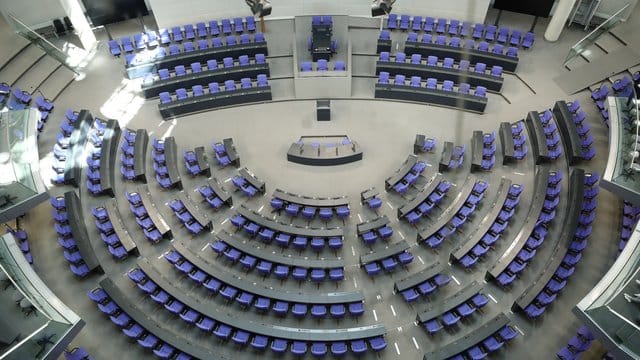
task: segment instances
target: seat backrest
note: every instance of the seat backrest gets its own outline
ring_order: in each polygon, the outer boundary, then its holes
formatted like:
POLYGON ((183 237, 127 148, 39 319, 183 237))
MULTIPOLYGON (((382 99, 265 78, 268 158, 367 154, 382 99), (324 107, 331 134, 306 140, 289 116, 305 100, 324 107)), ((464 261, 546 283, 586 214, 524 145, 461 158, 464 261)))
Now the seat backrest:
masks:
POLYGON ((433 78, 428 78, 426 83, 426 87, 429 88, 436 88, 437 84, 437 79, 433 78))
POLYGON ((438 58, 436 56, 430 55, 427 59, 427 65, 432 66, 436 66, 437 64, 438 58))
POLYGON ((162 92, 159 94, 160 102, 163 104, 170 103, 171 101, 171 97, 169 93, 170 92, 162 92))
POLYGON ((214 48, 217 47, 221 47, 223 46, 222 41, 219 37, 214 37, 212 40, 212 45, 214 48))
POLYGON ((217 82, 213 82, 208 84, 209 90, 209 92, 213 94, 214 93, 218 93, 219 91, 219 84, 217 82))
POLYGON ((327 60, 323 59, 319 59, 317 63, 318 70, 320 71, 324 71, 328 70, 328 64, 327 60))
POLYGON ((395 76, 394 83, 396 85, 404 85, 405 83, 405 76, 399 74, 395 76))
POLYGON ((470 64, 469 60, 460 60, 459 66, 459 70, 463 70, 465 71, 469 69, 470 64))
POLYGON ((388 83, 389 75, 389 73, 387 72, 380 72, 379 77, 379 81, 377 82, 385 84, 388 83))
POLYGON ((417 76, 412 76, 411 79, 411 85, 415 87, 419 87, 421 83, 421 77, 417 76))
POLYGON ((454 60, 453 58, 447 58, 449 57, 445 58, 444 58, 443 62, 443 66, 449 68, 451 68, 453 66, 454 60))
POLYGON ((339 71, 344 71, 346 68, 345 62, 343 61, 336 61, 335 65, 334 66, 334 70, 339 71))
POLYGON ((197 73, 201 72, 202 68, 201 69, 201 64, 199 62, 195 62, 191 64, 191 67, 192 73, 197 73))
POLYGON ((241 81, 241 88, 245 89, 247 88, 251 88, 252 86, 251 80, 248 78, 242 78, 241 81))
POLYGON ((400 63, 404 63, 406 60, 406 54, 403 52, 397 52, 395 58, 396 62, 400 63))
POLYGON ((411 57, 411 64, 420 64, 422 59, 422 58, 421 54, 413 54, 411 57))
POLYGON ((381 52, 379 58, 380 61, 389 61, 390 57, 390 53, 385 51, 386 52, 381 52))
POLYGON ((250 43, 250 38, 249 34, 244 33, 240 35, 240 43, 242 44, 246 44, 250 43))
POLYGON ((235 82, 232 80, 226 80, 224 84, 225 84, 225 91, 235 90, 236 88, 235 82))
POLYGON ((159 78, 162 79, 168 79, 170 77, 169 70, 167 69, 159 69, 158 72, 159 78))
POLYGON ((217 69, 217 61, 215 59, 211 59, 207 61, 207 68, 208 70, 212 70, 217 69))
POLYGON ((198 49, 207 49, 209 46, 208 41, 203 39, 199 40, 198 39, 197 45, 198 43, 198 49))
POLYGON ((443 35, 438 35, 436 39, 436 44, 445 45, 446 41, 446 37, 443 35))
POLYGON ((224 59, 223 57, 223 64, 225 68, 233 67, 234 65, 234 63, 233 58, 229 57, 225 57, 224 59))
POLYGON ((257 86, 259 87, 268 85, 267 75, 265 74, 258 74, 257 77, 257 86))
POLYGON ((418 38, 418 34, 414 32, 411 32, 408 34, 407 41, 413 42, 417 42, 418 38))
POLYGON ((175 70, 176 75, 181 76, 186 74, 186 70, 184 65, 179 65, 177 66, 176 66, 174 70, 175 70))
POLYGON ((422 43, 428 43, 428 44, 432 43, 432 35, 430 34, 425 33, 422 37, 422 43))
POLYGON ((226 37, 226 44, 229 45, 235 45, 236 43, 236 37, 232 35, 230 35, 226 37))
POLYGON ((445 80, 443 83, 443 90, 450 91, 454 90, 453 89, 453 85, 454 85, 453 81, 449 80, 445 80))
POLYGON ((474 93, 475 96, 484 97, 486 97, 486 88, 482 86, 477 86, 474 93))
POLYGON ((479 63, 481 62, 477 63, 476 62, 475 68, 475 72, 478 73, 485 73, 486 69, 486 64, 484 63, 479 63))
POLYGON ((176 90, 176 94, 178 99, 183 99, 187 97, 187 93, 186 89, 182 88, 180 88, 176 90))
POLYGON ((498 65, 494 65, 491 70, 491 75, 500 77, 501 76, 502 76, 503 69, 502 67, 498 65))
POLYGON ((303 62, 301 65, 301 71, 312 71, 312 63, 307 61, 308 62, 303 62))
POLYGON ((249 59, 248 55, 242 55, 238 57, 239 61, 239 65, 243 66, 244 65, 249 65, 249 59))
POLYGON ((384 40, 389 40, 390 38, 390 31, 388 30, 382 30, 380 34, 379 39, 384 40))
POLYGON ((266 58, 264 54, 260 53, 255 55, 255 60, 256 64, 262 64, 266 63, 266 58))
POLYGON ((196 96, 201 96, 205 93, 204 92, 202 85, 195 85, 192 87, 193 95, 196 96))
POLYGON ((459 86, 459 93, 465 94, 469 94, 470 86, 468 83, 460 83, 459 86))

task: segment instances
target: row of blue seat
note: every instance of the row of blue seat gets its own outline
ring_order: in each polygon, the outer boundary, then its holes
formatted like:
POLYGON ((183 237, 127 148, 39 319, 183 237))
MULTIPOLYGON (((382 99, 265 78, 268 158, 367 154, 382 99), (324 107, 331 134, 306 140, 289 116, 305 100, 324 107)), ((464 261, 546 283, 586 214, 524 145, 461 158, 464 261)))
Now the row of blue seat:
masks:
POLYGON ((474 183, 471 193, 464 201, 463 206, 456 212, 448 223, 437 230, 434 234, 423 241, 423 243, 433 249, 439 248, 447 237, 455 233, 461 227, 465 224, 468 218, 472 216, 476 208, 484 197, 485 193, 490 184, 483 180, 479 180, 474 183))
MULTIPOLYGON (((325 59, 319 59, 316 64, 316 71, 329 71, 329 62, 325 59)), ((308 72, 313 71, 313 62, 308 61, 302 62, 300 68, 301 72, 308 72)), ((345 62, 340 60, 340 61, 335 61, 333 71, 346 71, 346 66, 345 62)))
POLYGON ((409 288, 402 291, 401 294, 407 303, 415 302, 421 295, 427 297, 434 293, 438 289, 445 286, 451 282, 451 278, 447 275, 440 273, 414 286, 409 288))
POLYGON ((125 195, 130 205, 130 210, 134 215, 136 221, 140 227, 143 231, 148 240, 153 243, 157 243, 161 240, 163 236, 161 232, 157 229, 152 220, 149 216, 148 209, 147 210, 142 202, 141 194, 134 192, 125 192, 125 195))
POLYGON ((110 320, 121 329, 124 334, 128 337, 135 340, 143 348, 152 350, 155 355, 163 359, 186 360, 190 360, 191 356, 177 350, 172 346, 160 340, 150 331, 144 328, 134 320, 116 304, 102 288, 94 288, 87 293, 88 297, 95 303, 100 311, 109 316, 110 320))
POLYGON ((228 166, 232 164, 232 162, 227 151, 223 142, 215 141, 214 141, 212 145, 212 148, 216 157, 216 159, 218 162, 219 166, 224 167, 228 166))
POLYGON ((447 194, 452 185, 449 181, 445 180, 441 180, 433 191, 427 196, 426 200, 421 203, 415 208, 410 210, 404 217, 405 220, 411 224, 416 224, 423 217, 427 217, 434 207, 438 205, 447 194))
POLYGON ((153 147, 152 156, 153 162, 153 166, 155 173, 155 177, 158 183, 162 188, 167 189, 171 188, 173 184, 169 176, 169 171, 166 156, 164 152, 164 141, 157 138, 153 138, 153 143, 157 145, 153 147))
MULTIPOLYGON (((454 69, 454 59, 452 58, 445 57, 441 65, 439 64, 439 60, 437 56, 428 56, 427 58, 426 65, 434 67, 440 66, 444 68, 454 69)), ((489 72, 490 76, 502 77, 503 68, 498 65, 493 65, 489 72)), ((482 63, 476 63, 472 71, 479 74, 486 74, 487 72, 486 64, 482 63)), ((421 54, 412 54, 410 58, 410 64, 419 65, 424 65, 421 54)), ((470 62, 467 60, 461 60, 458 65, 457 69, 464 71, 470 71, 470 62)), ((396 63, 406 63, 406 54, 403 52, 397 52, 394 57, 396 63)), ((379 61, 389 62, 391 55, 389 52, 381 52, 379 56, 379 61)))
MULTIPOLYGON (((95 118, 88 135, 92 148, 87 156, 86 161, 88 166, 86 170, 87 179, 86 184, 90 194, 94 195, 98 195, 102 193, 104 189, 102 188, 101 181, 101 171, 100 166, 102 154, 102 145, 104 133, 107 123, 99 118, 95 118)), ((107 171, 107 169, 103 169, 103 171, 107 171)))
MULTIPOLYGON (((250 60, 248 55, 242 55, 238 57, 238 65, 236 65, 232 57, 227 57, 223 58, 222 66, 219 67, 217 60, 213 59, 207 60, 206 65, 206 71, 210 71, 225 68, 232 68, 236 66, 245 66, 250 65, 250 60)), ((190 72, 188 73, 186 67, 183 65, 176 66, 173 71, 174 77, 186 76, 187 74, 197 74, 203 72, 202 64, 198 62, 190 64, 190 72)), ((145 76, 145 83, 152 83, 159 80, 168 80, 172 77, 169 69, 163 68, 158 70, 157 78, 151 72, 145 76)), ((266 64, 266 58, 264 54, 255 54, 255 64, 266 64)))
POLYGON ((536 225, 523 246, 518 252, 515 258, 496 278, 497 283, 502 286, 507 286, 513 283, 518 275, 525 269, 528 264, 535 256, 538 247, 542 245, 548 233, 549 224, 552 222, 556 215, 556 209, 558 205, 561 188, 560 182, 563 176, 559 170, 550 172, 547 181, 546 189, 540 189, 540 191, 545 191, 546 194, 542 210, 538 215, 538 219, 536 225))
POLYGON ((454 328, 460 321, 460 320, 468 318, 477 312, 480 312, 482 308, 488 304, 489 298, 485 295, 481 293, 477 293, 455 308, 442 314, 438 317, 425 321, 422 325, 429 335, 434 335, 444 328, 448 330, 454 328))
POLYGON ((378 261, 374 261, 362 264, 364 269, 367 274, 372 277, 380 274, 383 269, 386 273, 390 273, 397 269, 399 264, 404 267, 405 267, 412 262, 414 258, 412 254, 407 250, 403 250, 398 253, 391 255, 378 261))
POLYGON ((65 183, 64 172, 66 164, 67 150, 69 147, 72 133, 75 128, 74 125, 78 118, 78 112, 71 109, 67 109, 65 115, 65 119, 62 120, 60 126, 60 130, 57 134, 57 141, 53 148, 54 159, 52 163, 53 174, 52 175, 51 182, 55 185, 62 185, 65 183))
POLYGON ((308 277, 314 282, 324 282, 327 278, 327 274, 330 281, 337 282, 344 280, 344 267, 329 268, 327 273, 327 269, 316 268, 294 267, 292 270, 289 265, 274 263, 264 260, 258 259, 235 248, 224 241, 220 239, 210 244, 211 249, 219 255, 217 256, 223 256, 234 264, 239 262, 246 271, 257 269, 258 273, 264 276, 268 276, 273 273, 279 280, 284 280, 291 276, 294 280, 301 281, 306 281, 308 277))
MULTIPOLYGON (((195 30, 192 24, 184 25, 184 33, 181 28, 177 26, 170 29, 159 29, 158 32, 151 30, 144 33, 138 33, 133 35, 133 43, 130 36, 123 36, 120 41, 113 39, 108 42, 110 53, 115 56, 119 56, 122 52, 129 53, 136 51, 154 48, 160 45, 167 45, 173 42, 181 42, 184 40, 193 40, 196 38, 206 38, 210 36, 227 35, 232 35, 232 22, 228 19, 222 19, 222 33, 216 19, 209 22, 209 27, 203 22, 197 23, 195 30)), ((241 17, 233 19, 233 26, 235 33, 240 34, 244 32, 244 25, 241 17)), ((252 32, 256 30, 255 25, 255 21, 253 17, 246 17, 247 31, 252 32)))
POLYGON ((69 264, 71 272, 75 275, 82 278, 87 276, 90 271, 89 267, 85 263, 73 236, 71 227, 68 221, 68 215, 66 207, 65 198, 61 196, 50 198, 50 202, 53 207, 54 227, 57 234, 59 244, 64 248, 63 255, 69 264))
POLYGON ((95 220, 95 224, 100 233, 100 237, 107 246, 108 250, 115 259, 122 260, 128 256, 128 252, 124 247, 120 239, 114 230, 114 226, 109 216, 105 207, 100 206, 98 207, 92 207, 92 214, 95 220))
POLYGON ((472 359, 484 359, 491 353, 495 352, 502 348, 505 344, 511 341, 518 336, 518 332, 509 325, 505 325, 505 326, 492 335, 486 338, 479 343, 468 348, 462 351, 455 356, 448 359, 453 360, 465 360, 465 358, 472 359))
POLYGON ((371 246, 376 242, 378 238, 382 239, 386 239, 390 238, 393 234, 393 229, 389 224, 385 224, 375 228, 374 228, 359 235, 365 245, 371 246))
POLYGON ((405 194, 411 186, 415 184, 422 174, 427 167, 427 163, 423 161, 417 161, 412 167, 399 181, 392 185, 392 189, 399 194, 405 194))
POLYGON ((240 214, 235 214, 229 220, 238 230, 243 229, 250 237, 258 236, 262 242, 267 243, 274 241, 278 245, 282 247, 287 247, 290 245, 294 248, 300 250, 306 249, 308 245, 315 251, 321 251, 326 247, 335 250, 342 248, 343 244, 343 240, 341 236, 317 237, 310 238, 306 236, 301 236, 275 230, 265 226, 257 224, 249 220, 240 214))
POLYGON ((215 192, 213 188, 209 185, 203 185, 199 187, 198 186, 197 190, 208 204, 212 208, 217 210, 221 208, 225 203, 220 196, 220 195, 215 192))
MULTIPOLYGON (((451 170, 456 169, 461 167, 464 161, 464 157, 466 150, 466 144, 461 145, 456 145, 451 153, 451 158, 445 158, 445 153, 443 153, 443 158, 441 159, 441 163, 447 163, 447 169, 451 170)), ((477 87, 476 92, 477 94, 477 87)), ((443 87, 444 90, 444 84, 443 87)))
POLYGON ((556 353, 557 357, 562 360, 578 360, 582 354, 591 347, 592 343, 595 338, 589 329, 583 325, 578 329, 577 334, 570 339, 567 344, 556 353))
POLYGON ((125 179, 130 180, 135 180, 136 176, 134 168, 135 162, 135 146, 136 132, 128 129, 123 130, 123 141, 120 147, 122 151, 121 157, 120 157, 122 165, 121 166, 121 174, 125 179))
MULTIPOLYGON (((444 80, 440 88, 438 86, 438 80, 434 78, 428 78, 424 87, 428 89, 454 92, 454 82, 450 80, 444 80)), ((422 87, 422 78, 418 76, 411 76, 408 86, 419 88, 422 87)), ((471 88, 469 84, 465 83, 459 83, 457 93, 469 95, 471 92, 471 88)), ((407 86, 406 81, 406 77, 403 75, 397 74, 394 79, 393 85, 403 86, 407 86)), ((378 80, 378 84, 389 84, 389 72, 380 72, 378 80)), ((473 96, 486 97, 486 88, 482 86, 477 86, 473 92, 473 96)))
POLYGON ((553 119, 553 115, 550 110, 546 110, 545 112, 541 113, 539 117, 544 127, 543 127, 546 138, 546 144, 540 144, 540 146, 546 146, 548 150, 548 156, 553 160, 558 159, 563 153, 563 147, 560 143, 561 138, 555 122, 556 121, 550 121, 553 119))
POLYGON ((513 139, 514 145, 514 158, 517 160, 523 160, 526 156, 528 152, 528 149, 526 145, 526 133, 522 130, 524 130, 524 121, 518 121, 512 125, 511 131, 513 139))
POLYGON ((234 301, 243 308, 248 308, 252 306, 258 311, 265 314, 271 310, 278 316, 286 316, 291 310, 291 314, 297 317, 305 317, 309 308, 311 308, 311 315, 315 318, 324 318, 327 313, 327 306, 329 306, 329 313, 332 318, 339 319, 344 317, 347 312, 354 317, 360 317, 364 312, 364 305, 362 301, 347 303, 324 305, 325 304, 294 303, 276 298, 271 298, 262 296, 246 291, 241 290, 198 268, 176 250, 171 250, 163 256, 168 261, 179 271, 187 276, 199 285, 204 287, 215 294, 219 294, 229 301, 234 301))
POLYGON ((167 47, 159 47, 152 51, 147 53, 127 54, 125 60, 127 66, 134 66, 139 63, 144 63, 155 60, 162 59, 168 56, 172 56, 201 50, 205 50, 210 48, 219 49, 230 46, 266 43, 265 35, 262 33, 255 33, 252 41, 248 34, 244 34, 238 37, 231 35, 224 38, 225 42, 223 43, 222 38, 212 38, 210 43, 206 40, 198 40, 195 46, 193 42, 186 42, 182 44, 182 51, 180 46, 176 44, 172 44, 167 47))
POLYGON ((468 21, 461 22, 455 19, 448 20, 443 18, 435 19, 431 17, 425 17, 423 21, 422 16, 413 16, 412 20, 409 15, 401 15, 399 21, 396 14, 389 14, 387 22, 387 28, 391 30, 399 29, 405 31, 412 30, 416 32, 424 31, 427 32, 435 32, 439 34, 448 34, 452 36, 457 36, 472 37, 479 40, 483 38, 487 41, 495 41, 505 44, 507 43, 514 46, 521 46, 528 49, 533 46, 535 39, 535 34, 532 32, 528 32, 523 35, 521 30, 511 30, 505 26, 499 28, 495 25, 488 25, 477 23, 472 26, 472 23, 468 21))
POLYGON ((492 133, 487 133, 483 134, 483 138, 482 159, 481 165, 480 165, 483 170, 488 171, 492 169, 495 164, 495 153, 497 149, 495 142, 495 132, 490 132, 492 133))
POLYGON ((627 201, 624 201, 622 212, 623 214, 621 222, 622 222, 622 225, 619 238, 618 253, 617 251, 616 257, 620 254, 625 247, 638 222, 640 218, 640 206, 636 206, 631 203, 627 201))
POLYGON ((556 299, 558 294, 566 285, 568 278, 575 272, 575 267, 582 258, 582 251, 587 247, 587 240, 592 232, 592 224, 595 218, 595 209, 597 202, 597 197, 599 190, 599 175, 592 173, 588 176, 585 176, 584 183, 584 195, 582 207, 574 239, 569 245, 565 255, 557 269, 551 269, 548 271, 555 271, 553 275, 549 281, 532 302, 526 306, 523 310, 529 318, 536 318, 542 315, 550 304, 556 299))
POLYGON ((305 218, 310 220, 315 218, 317 216, 324 221, 328 221, 333 218, 334 214, 340 219, 344 219, 350 217, 350 210, 348 205, 344 205, 333 207, 324 207, 304 206, 295 202, 285 201, 277 197, 271 199, 270 204, 274 211, 278 211, 279 212, 284 209, 286 214, 293 217, 297 217, 300 213, 305 218))
POLYGON ((499 205, 501 210, 491 224, 488 230, 483 234, 477 244, 459 260, 460 264, 465 268, 471 268, 489 251, 498 240, 504 231, 508 226, 510 220, 514 215, 520 200, 520 196, 523 190, 523 186, 519 184, 512 184, 509 188, 504 203, 499 205))
POLYGON ((28 240, 28 236, 27 232, 23 229, 13 229, 7 225, 6 233, 9 233, 13 235, 19 248, 25 257, 25 258, 29 264, 33 265, 33 256, 30 250, 30 246, 28 240))
POLYGON ((591 129, 589 124, 583 120, 587 119, 584 111, 580 110, 580 102, 576 99, 569 103, 569 109, 572 113, 572 117, 573 121, 577 128, 578 134, 580 138, 581 145, 583 153, 582 154, 582 158, 585 160, 591 160, 596 154, 596 150, 594 144, 593 146, 594 141, 593 137, 590 132, 591 129))
MULTIPOLYGON (((188 98, 193 98, 205 95, 205 88, 201 85, 193 85, 191 96, 188 94, 186 89, 182 88, 175 90, 176 97, 174 100, 169 92, 163 92, 159 94, 161 104, 168 104, 174 101, 186 100, 188 98)), ((240 82, 240 88, 238 89, 236 82, 233 80, 226 80, 224 83, 224 91, 226 92, 253 88, 254 86, 250 78, 242 78, 240 82)), ((267 76, 264 74, 258 74, 255 87, 264 87, 268 86, 267 76)), ((220 93, 220 88, 217 82, 208 83, 208 94, 215 94, 220 93)))
POLYGON ((174 199, 169 202, 169 206, 173 211, 175 215, 179 220, 188 230, 191 234, 196 235, 203 231, 208 224, 201 224, 189 211, 186 207, 182 200, 178 199, 174 199))
POLYGON ((256 195, 261 190, 254 186, 245 178, 240 174, 232 177, 232 183, 237 189, 242 191, 244 195, 250 198, 256 195))

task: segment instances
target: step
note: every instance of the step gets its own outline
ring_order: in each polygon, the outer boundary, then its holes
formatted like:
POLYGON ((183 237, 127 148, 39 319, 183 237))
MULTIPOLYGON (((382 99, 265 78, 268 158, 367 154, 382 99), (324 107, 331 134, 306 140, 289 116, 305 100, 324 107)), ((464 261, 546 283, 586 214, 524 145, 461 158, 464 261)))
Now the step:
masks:
POLYGON ((46 98, 51 100, 55 100, 59 95, 67 86, 73 82, 75 75, 72 71, 67 68, 63 66, 60 66, 40 85, 39 90, 43 93, 46 98))
POLYGON ((623 46, 625 46, 624 43, 620 42, 619 39, 607 32, 602 35, 595 43, 599 48, 608 53, 623 46))
POLYGON ((570 70, 573 70, 582 66, 588 63, 585 59, 580 56, 576 56, 564 66, 570 70))
POLYGON ((13 86, 20 77, 45 55, 45 52, 39 48, 33 45, 31 45, 12 59, 0 72, 0 81, 5 82, 12 86, 13 86))
POLYGON ((588 47, 587 51, 584 51, 581 55, 586 61, 591 62, 603 56, 605 56, 608 54, 603 49, 595 45, 592 45, 588 47))
POLYGON ((15 84, 23 90, 32 93, 60 66, 63 66, 56 59, 50 56, 46 56, 42 58, 19 79, 15 84))

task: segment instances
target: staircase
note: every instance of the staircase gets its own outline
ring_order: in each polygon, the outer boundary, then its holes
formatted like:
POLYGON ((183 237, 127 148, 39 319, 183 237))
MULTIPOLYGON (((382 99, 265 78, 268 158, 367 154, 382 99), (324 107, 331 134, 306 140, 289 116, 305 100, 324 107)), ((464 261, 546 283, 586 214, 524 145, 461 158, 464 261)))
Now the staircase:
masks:
POLYGON ((592 22, 595 13, 601 2, 601 0, 578 0, 575 5, 572 13, 569 20, 568 25, 569 26, 575 23, 584 26, 584 30, 587 31, 592 24, 592 22))

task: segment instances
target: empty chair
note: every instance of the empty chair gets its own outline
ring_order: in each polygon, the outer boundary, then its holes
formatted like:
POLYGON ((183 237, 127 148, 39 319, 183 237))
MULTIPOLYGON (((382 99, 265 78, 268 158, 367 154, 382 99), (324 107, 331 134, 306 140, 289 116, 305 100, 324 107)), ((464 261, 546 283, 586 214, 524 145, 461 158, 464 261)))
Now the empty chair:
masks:
POLYGON ((453 68, 454 60, 453 58, 447 58, 449 57, 445 58, 444 57, 443 63, 443 67, 446 68, 453 68))
POLYGON ((209 48, 209 44, 207 40, 201 39, 197 41, 197 46, 199 50, 201 50, 209 48))
POLYGON ((176 55, 180 53, 180 49, 179 49, 178 45, 172 44, 169 47, 169 54, 172 55, 176 55))
POLYGON ((401 15, 400 20, 399 28, 404 31, 408 30, 410 21, 410 16, 408 15, 401 15))
POLYGON ((256 83, 257 87, 264 87, 268 86, 267 74, 258 74, 256 83))
POLYGON ((319 59, 317 63, 317 70, 320 71, 328 71, 328 63, 326 59, 319 59))
POLYGON ((198 73, 202 71, 201 64, 198 62, 196 62, 191 64, 191 72, 194 73, 198 73))
POLYGON ((477 49, 480 51, 488 52, 489 50, 489 43, 484 41, 480 42, 477 49))
POLYGON ((486 71, 486 64, 484 63, 478 62, 480 63, 476 63, 475 68, 475 72, 477 73, 484 74, 486 71))
POLYGON ((446 37, 442 35, 437 35, 435 43, 438 45, 446 45, 446 37))
POLYGON ((438 58, 435 56, 428 56, 427 61, 427 65, 430 66, 437 66, 437 64, 438 58))
POLYGON ((237 33, 242 33, 244 30, 243 18, 237 17, 233 19, 233 23, 234 31, 237 33))
POLYGON ((114 56, 116 56, 116 57, 121 55, 121 49, 120 45, 117 40, 109 40, 108 44, 110 53, 114 56))
POLYGON ((234 81, 232 80, 228 80, 224 82, 225 90, 226 91, 231 91, 236 90, 236 85, 234 81))
POLYGON ((532 47, 535 40, 535 34, 532 32, 527 32, 524 36, 521 46, 526 49, 528 49, 532 47))
POLYGON ((432 35, 430 34, 425 34, 427 33, 423 34, 421 41, 426 44, 431 44, 432 42, 432 35))
POLYGON ((204 94, 203 86, 201 85, 194 85, 192 88, 193 95, 194 97, 199 96, 203 96, 204 94))
POLYGON ((394 85, 405 85, 405 77, 406 76, 398 74, 400 75, 396 75, 394 81, 394 85))
POLYGON ((437 79, 433 78, 428 78, 426 84, 426 88, 431 89, 436 89, 437 87, 437 79))
POLYGON ((252 86, 251 79, 249 78, 242 78, 241 81, 241 89, 250 89, 252 86))
POLYGON ((306 62, 302 62, 301 65, 301 71, 304 72, 312 71, 312 63, 308 61, 306 62))
POLYGON ((256 33, 254 36, 254 42, 257 43, 266 42, 264 33, 256 33))
POLYGON ((443 83, 443 85, 442 89, 445 91, 453 91, 453 87, 454 85, 453 81, 449 80, 445 80, 443 83))
POLYGON ((191 42, 186 42, 184 43, 183 44, 183 49, 185 53, 190 52, 196 51, 193 43, 191 42))
POLYGON ((183 100, 187 98, 188 97, 186 89, 182 88, 176 90, 176 94, 177 100, 183 100))
POLYGON ((462 94, 469 94, 470 90, 470 85, 467 83, 460 83, 459 86, 458 92, 462 94))
POLYGON ((237 40, 235 36, 231 35, 230 35, 226 37, 225 40, 226 45, 229 46, 235 45, 237 44, 237 40))
POLYGON ((250 32, 254 32, 256 30, 256 26, 255 19, 253 16, 249 16, 245 17, 245 24, 246 30, 250 32))
POLYGON ((219 92, 219 85, 217 82, 213 82, 208 84, 209 92, 210 94, 214 94, 219 92))
POLYGON ((484 25, 479 23, 476 23, 474 26, 472 36, 475 39, 479 39, 483 37, 484 29, 484 25))
POLYGON ((399 63, 403 63, 406 62, 406 54, 402 52, 397 52, 395 56, 395 62, 399 63))
POLYGON ((509 47, 507 50, 506 54, 507 56, 517 58, 518 56, 517 52, 517 48, 515 47, 509 47))
POLYGON ((167 104, 171 102, 172 101, 169 92, 161 92, 159 95, 161 105, 162 104, 167 104))
POLYGON ((488 25, 486 28, 485 34, 484 36, 485 40, 490 41, 494 41, 495 39, 497 28, 495 25, 488 25))
POLYGON ((176 76, 182 76, 186 75, 186 70, 185 66, 181 65, 179 65, 174 68, 174 69, 176 76))
POLYGON ((245 33, 243 34, 241 34, 240 37, 239 43, 242 44, 249 44, 251 43, 251 39, 249 34, 245 33))
POLYGON ((510 45, 515 46, 519 46, 522 38, 522 32, 519 30, 513 30, 511 33, 510 39, 509 41, 510 45))
POLYGON ((461 45, 461 39, 458 37, 454 37, 450 39, 449 46, 456 47, 460 47, 461 45))
POLYGON ((503 69, 502 67, 498 65, 493 65, 491 69, 491 75, 497 77, 501 77, 502 75, 503 69))
POLYGON ((411 57, 411 61, 410 59, 411 64, 415 64, 417 65, 421 64, 422 58, 423 57, 419 54, 413 54, 411 57))
MULTIPOLYGON (((388 17, 387 24, 387 28, 391 30, 397 29, 398 19, 397 14, 389 14, 388 17)), ((313 22, 313 17, 312 19, 312 24, 313 22)))
POLYGON ((337 71, 344 71, 346 70, 346 66, 344 61, 336 61, 335 65, 334 66, 334 70, 337 71))
POLYGON ((492 50, 492 53, 500 55, 502 55, 504 51, 504 46, 500 44, 495 44, 492 50))
POLYGON ((248 55, 242 55, 238 57, 239 65, 241 66, 245 66, 250 65, 249 60, 249 59, 248 55))
POLYGON ((440 34, 445 33, 446 31, 447 19, 442 18, 438 18, 436 24, 436 32, 440 34))
POLYGON ((498 32, 497 41, 498 42, 502 44, 506 43, 509 35, 509 29, 504 27, 501 27, 498 32))
POLYGON ((412 76, 410 80, 410 86, 415 87, 420 87, 421 85, 421 77, 417 76, 412 76))
POLYGON ((406 41, 409 42, 417 42, 418 40, 418 34, 414 32, 409 32, 406 41))
POLYGON ((379 36, 379 40, 390 40, 390 34, 389 30, 382 30, 379 36))
POLYGON ((425 17, 424 23, 424 27, 423 28, 425 32, 431 32, 435 29, 434 28, 435 19, 431 17, 425 17))
POLYGON ((380 84, 388 84, 389 82, 389 73, 387 72, 380 72, 378 82, 380 84))
POLYGON ((469 69, 470 64, 469 60, 463 60, 465 59, 461 60, 460 61, 458 68, 459 70, 464 71, 468 71, 469 69))
POLYGON ((474 92, 474 95, 480 97, 486 97, 486 88, 482 86, 477 86, 474 92))

